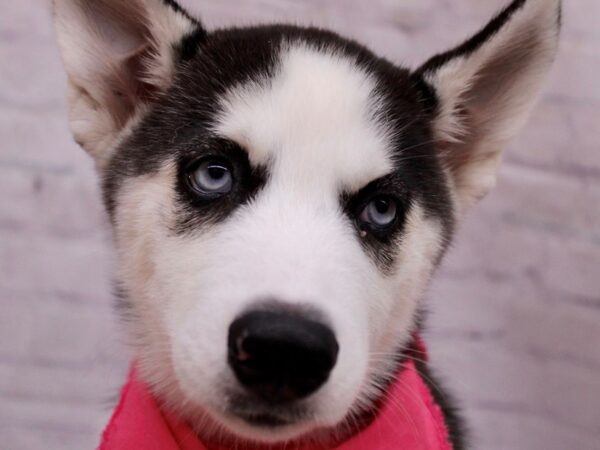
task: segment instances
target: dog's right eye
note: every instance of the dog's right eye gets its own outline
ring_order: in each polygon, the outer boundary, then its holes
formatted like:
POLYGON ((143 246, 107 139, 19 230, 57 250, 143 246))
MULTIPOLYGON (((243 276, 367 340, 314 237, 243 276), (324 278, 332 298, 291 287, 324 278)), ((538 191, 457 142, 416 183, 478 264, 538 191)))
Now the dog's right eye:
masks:
POLYGON ((196 193, 204 197, 213 198, 219 197, 228 193, 232 190, 233 184, 233 177, 230 164, 226 160, 219 158, 208 158, 200 161, 194 165, 188 174, 189 184, 196 193))

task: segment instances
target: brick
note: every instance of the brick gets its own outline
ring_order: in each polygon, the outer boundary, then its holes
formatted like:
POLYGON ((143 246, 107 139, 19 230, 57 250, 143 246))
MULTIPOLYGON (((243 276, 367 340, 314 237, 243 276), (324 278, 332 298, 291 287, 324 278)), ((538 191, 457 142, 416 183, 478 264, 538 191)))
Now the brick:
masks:
POLYGON ((509 163, 520 164, 546 172, 560 172, 579 178, 593 180, 600 180, 600 162, 596 156, 600 134, 596 124, 600 122, 600 100, 589 98, 584 101, 577 101, 561 96, 553 96, 549 95, 533 112, 530 121, 522 133, 508 149, 506 159, 509 163))
POLYGON ((7 233, 21 234, 28 232, 47 236, 76 238, 74 237, 108 238, 107 218, 101 203, 101 198, 97 184, 97 178, 91 170, 65 171, 52 171, 21 166, 10 167, 0 167, 0 190, 6 193, 10 201, 0 204, 0 229, 7 233))
POLYGON ((100 240, 92 240, 46 239, 42 236, 13 235, 8 240, 4 237, 0 247, 0 288, 7 292, 24 292, 39 297, 41 302, 47 294, 59 294, 74 301, 86 301, 103 302, 111 296, 110 291, 110 245, 100 240))

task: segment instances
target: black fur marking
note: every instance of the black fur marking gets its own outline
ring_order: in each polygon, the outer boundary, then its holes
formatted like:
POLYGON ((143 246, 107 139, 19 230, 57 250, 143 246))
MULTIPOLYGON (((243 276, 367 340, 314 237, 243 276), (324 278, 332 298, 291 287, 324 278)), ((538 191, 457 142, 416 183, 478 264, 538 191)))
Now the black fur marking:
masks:
MULTIPOLYGON (((395 180, 394 185, 401 183, 404 196, 406 214, 413 203, 419 203, 424 209, 427 218, 436 218, 441 222, 444 241, 449 243, 454 227, 453 211, 447 180, 443 171, 431 128, 432 120, 432 113, 437 105, 435 95, 420 74, 412 74, 403 68, 398 68, 385 59, 376 57, 366 50, 367 54, 361 52, 357 56, 357 63, 361 66, 377 80, 377 94, 385 104, 383 117, 377 118, 391 125, 392 130, 403 130, 394 134, 392 145, 394 152, 392 156, 395 168, 391 180, 395 180)), ((395 254, 403 233, 397 233, 395 239, 387 244, 380 242, 372 247, 377 255, 376 260, 382 270, 390 270, 395 263, 395 254)))
POLYGON ((392 270, 393 265, 402 235, 403 226, 411 205, 410 191, 406 188, 398 171, 386 176, 375 180, 355 194, 344 193, 341 197, 345 212, 357 229, 358 238, 365 249, 372 257, 383 272, 388 273, 392 270), (359 217, 364 207, 374 198, 382 195, 389 196, 395 199, 397 204, 397 216, 395 222, 385 230, 376 230, 366 227, 359 222, 359 217))
POLYGON ((241 205, 248 203, 266 183, 266 167, 252 167, 250 163, 246 152, 233 142, 222 139, 213 139, 207 142, 190 142, 191 149, 188 155, 182 157, 178 163, 177 199, 178 209, 176 216, 176 224, 173 231, 179 234, 196 231, 206 224, 216 223, 223 220, 235 209, 241 205), (208 200, 200 196, 190 188, 188 178, 188 169, 193 161, 206 156, 218 157, 226 159, 232 167, 233 184, 232 191, 221 197, 208 200))
POLYGON ((420 73, 412 73, 411 76, 412 81, 415 88, 419 93, 421 103, 424 111, 428 114, 434 114, 437 109, 439 101, 434 88, 428 84, 420 73))
MULTIPOLYGON (((112 215, 115 205, 115 198, 124 179, 154 172, 169 161, 178 162, 190 157, 206 143, 215 139, 212 127, 220 109, 220 98, 231 88, 251 81, 267 85, 277 72, 281 43, 304 43, 316 49, 345 55, 374 77, 377 86, 375 95, 379 96, 384 104, 384 113, 375 119, 387 122, 392 129, 400 130, 393 144, 396 167, 395 178, 403 182, 403 189, 424 207, 427 214, 440 219, 449 236, 452 229, 452 214, 448 187, 432 138, 428 108, 415 84, 419 82, 419 77, 375 55, 363 46, 325 30, 282 25, 234 28, 214 31, 205 35, 201 32, 186 36, 178 46, 180 54, 172 87, 156 99, 152 108, 133 132, 118 148, 104 173, 104 198, 108 210, 112 215)), ((182 195, 178 194, 179 203, 186 217, 176 228, 180 232, 204 221, 190 219, 193 209, 182 195)), ((224 211, 233 212, 233 205, 221 208, 215 205, 217 212, 208 215, 206 209, 195 211, 199 216, 206 215, 212 221, 225 218, 224 211)), ((391 267, 394 257, 391 244, 388 252, 383 245, 376 250, 377 258, 391 267)))
POLYGON ((182 15, 193 23, 199 27, 201 27, 201 24, 199 20, 191 16, 177 1, 173 0, 162 0, 164 4, 168 6, 178 13, 182 15))
POLYGON ((424 74, 435 71, 453 59, 471 54, 480 48, 502 29, 503 26, 510 21, 515 12, 524 6, 528 0, 513 0, 505 9, 500 12, 482 29, 472 37, 459 46, 451 50, 437 55, 431 58, 415 72, 419 74, 424 74))
POLYGON ((404 125, 404 132, 397 137, 394 146, 396 150, 393 156, 395 170, 387 176, 373 182, 355 194, 344 193, 342 200, 346 213, 354 223, 361 208, 373 195, 390 195, 400 200, 402 213, 395 227, 388 233, 379 236, 369 233, 360 237, 362 244, 373 257, 379 268, 385 273, 392 270, 403 234, 403 227, 406 217, 410 212, 412 206, 417 203, 423 207, 426 218, 435 218, 441 223, 444 247, 440 255, 449 243, 454 229, 454 222, 452 206, 446 178, 441 169, 438 152, 429 129, 428 113, 421 108, 420 114, 410 119, 403 115, 408 111, 418 111, 419 100, 414 99, 414 104, 407 108, 401 101, 390 99, 388 95, 389 111, 386 119, 395 122, 394 128, 399 129, 404 125))
MULTIPOLYGON (((469 432, 456 401, 440 381, 436 373, 431 368, 428 360, 428 356, 424 351, 422 344, 418 345, 417 341, 413 340, 409 346, 404 351, 398 352, 400 363, 404 363, 407 359, 412 359, 415 365, 416 370, 420 374, 423 381, 427 386, 436 404, 441 408, 448 431, 448 436, 454 450, 466 450, 471 448, 469 441, 469 432)), ((428 312, 423 303, 418 311, 414 324, 413 332, 413 336, 419 337, 423 335, 427 314, 428 312)))
POLYGON ((441 409, 448 429, 449 437, 453 450, 465 450, 469 448, 466 427, 453 398, 442 386, 437 376, 423 359, 423 355, 417 350, 417 355, 413 358, 416 368, 429 390, 436 403, 441 409))
POLYGON ((179 55, 179 59, 184 62, 188 61, 194 57, 199 48, 202 43, 206 41, 207 37, 207 33, 202 27, 198 27, 192 32, 184 36, 180 44, 177 49, 176 49, 179 55))
POLYGON ((179 60, 173 86, 158 98, 150 111, 133 132, 117 150, 104 173, 103 191, 106 206, 111 216, 114 211, 117 193, 125 179, 155 172, 168 161, 179 161, 194 154, 203 144, 215 139, 212 126, 219 111, 219 98, 230 87, 251 80, 260 81, 267 79, 276 66, 274 44, 258 45, 263 39, 251 30, 231 31, 231 37, 226 31, 214 33, 199 43, 201 51, 196 52, 189 60, 179 60))

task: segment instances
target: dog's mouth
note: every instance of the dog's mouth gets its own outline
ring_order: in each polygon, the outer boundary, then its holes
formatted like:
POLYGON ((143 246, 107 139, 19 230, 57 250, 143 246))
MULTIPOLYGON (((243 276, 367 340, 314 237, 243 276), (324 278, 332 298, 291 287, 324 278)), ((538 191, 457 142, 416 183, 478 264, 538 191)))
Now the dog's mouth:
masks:
POLYGON ((236 414, 238 417, 250 425, 263 428, 277 428, 282 427, 288 425, 293 425, 294 422, 288 418, 284 418, 270 413, 262 413, 258 412, 254 413, 249 413, 245 412, 243 413, 236 414))
POLYGON ((274 404, 262 401, 253 397, 239 395, 232 398, 229 403, 227 409, 227 414, 244 422, 249 425, 254 427, 275 429, 290 426, 297 425, 308 420, 312 417, 308 408, 301 402, 274 404))

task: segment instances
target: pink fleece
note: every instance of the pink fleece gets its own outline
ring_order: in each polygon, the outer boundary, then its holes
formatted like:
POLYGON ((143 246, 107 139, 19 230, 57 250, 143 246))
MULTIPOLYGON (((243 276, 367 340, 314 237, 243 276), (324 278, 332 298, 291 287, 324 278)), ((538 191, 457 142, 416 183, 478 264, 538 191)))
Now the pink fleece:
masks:
MULTIPOLYGON (((409 361, 390 390, 387 398, 384 402, 379 413, 373 422, 359 433, 340 445, 334 450, 452 450, 442 412, 415 367, 413 361, 409 361)), ((127 382, 122 391, 120 401, 103 435, 99 450, 215 450, 204 445, 184 422, 161 410, 146 387, 132 371, 127 382)))

